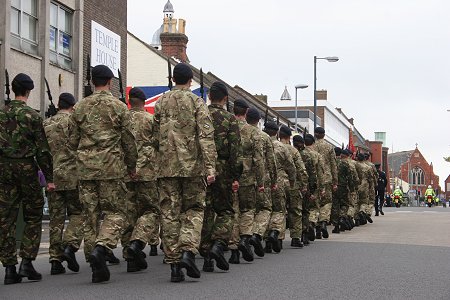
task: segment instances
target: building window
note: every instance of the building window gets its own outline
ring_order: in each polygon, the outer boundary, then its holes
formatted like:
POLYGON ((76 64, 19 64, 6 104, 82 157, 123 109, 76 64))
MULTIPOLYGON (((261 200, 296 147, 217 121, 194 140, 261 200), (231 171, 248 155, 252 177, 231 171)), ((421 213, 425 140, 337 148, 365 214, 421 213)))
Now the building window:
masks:
POLYGON ((12 35, 11 44, 14 48, 16 48, 28 53, 37 54, 38 52, 38 42, 37 38, 38 26, 38 21, 37 14, 38 16, 37 0, 11 0, 11 37, 12 35))
POLYGON ((424 173, 422 169, 417 167, 416 167, 412 169, 412 184, 415 185, 424 185, 424 173))
POLYGON ((56 3, 52 2, 50 6, 50 40, 49 38, 50 58, 51 62, 65 68, 72 69, 72 22, 73 12, 66 8, 56 3))

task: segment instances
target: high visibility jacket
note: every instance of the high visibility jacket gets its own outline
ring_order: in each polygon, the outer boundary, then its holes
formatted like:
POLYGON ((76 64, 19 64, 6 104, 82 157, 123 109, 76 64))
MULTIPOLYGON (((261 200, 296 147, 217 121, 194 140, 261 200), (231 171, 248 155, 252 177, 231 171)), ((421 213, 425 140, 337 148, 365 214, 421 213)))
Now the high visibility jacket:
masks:
POLYGON ((393 194, 395 199, 395 196, 400 196, 401 199, 403 196, 403 192, 399 189, 395 189, 393 194))
POLYGON ((425 197, 429 196, 433 196, 433 198, 436 196, 434 190, 430 188, 428 188, 425 192, 425 197))

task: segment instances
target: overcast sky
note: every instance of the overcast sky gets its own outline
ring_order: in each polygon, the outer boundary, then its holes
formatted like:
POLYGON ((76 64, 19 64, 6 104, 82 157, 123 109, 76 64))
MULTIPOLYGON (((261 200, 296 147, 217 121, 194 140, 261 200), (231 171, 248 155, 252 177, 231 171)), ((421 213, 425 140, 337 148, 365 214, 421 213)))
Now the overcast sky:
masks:
MULTIPOLYGON (((279 100, 285 85, 293 97, 295 93, 294 85, 301 83, 309 84, 310 88, 299 91, 299 99, 304 100, 313 99, 313 56, 338 56, 341 60, 335 64, 320 60, 317 65, 317 89, 328 89, 328 100, 336 107, 342 107, 346 115, 355 119, 355 125, 365 138, 373 140, 375 131, 387 131, 387 144, 391 151, 413 150, 416 143, 428 162, 433 162, 436 174, 440 176, 441 185, 450 172, 450 164, 442 159, 450 154, 450 91, 450 0, 285 0, 281 1, 263 0, 228 0, 224 1, 206 0, 172 0, 176 17, 187 20, 186 33, 189 39, 187 53, 192 64, 212 72, 232 85, 237 84, 252 93, 267 94, 270 100, 279 100)), ((128 0, 128 30, 150 44, 154 32, 162 23, 165 0, 128 0)))

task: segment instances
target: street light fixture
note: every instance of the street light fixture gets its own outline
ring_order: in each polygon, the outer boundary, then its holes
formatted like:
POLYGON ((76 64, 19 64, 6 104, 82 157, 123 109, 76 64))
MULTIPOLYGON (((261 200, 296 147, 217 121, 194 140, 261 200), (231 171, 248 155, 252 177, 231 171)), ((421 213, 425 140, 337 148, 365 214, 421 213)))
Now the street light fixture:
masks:
POLYGON ((339 58, 335 56, 324 57, 320 57, 314 56, 314 129, 316 128, 317 124, 317 106, 316 87, 316 83, 317 79, 316 72, 316 66, 317 60, 326 60, 329 62, 335 62, 339 61, 339 58))
POLYGON ((295 86, 295 126, 294 124, 295 128, 296 133, 297 131, 297 90, 300 89, 304 89, 308 87, 308 85, 304 84, 299 84, 295 86))

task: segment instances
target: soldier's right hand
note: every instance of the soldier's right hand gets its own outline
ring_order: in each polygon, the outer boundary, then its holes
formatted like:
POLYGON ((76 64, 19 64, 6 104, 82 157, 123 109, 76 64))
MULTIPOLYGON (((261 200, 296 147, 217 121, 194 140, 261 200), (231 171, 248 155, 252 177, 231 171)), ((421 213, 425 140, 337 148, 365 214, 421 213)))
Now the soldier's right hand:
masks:
POLYGON ((235 194, 238 190, 239 188, 239 182, 237 181, 233 181, 232 186, 232 190, 235 194))
POLYGON ((264 186, 259 186, 258 188, 258 192, 264 192, 264 186))
POLYGON ((215 177, 214 175, 210 175, 208 176, 207 177, 207 184, 210 185, 215 182, 215 177))
POLYGON ((277 184, 273 184, 275 185, 272 185, 271 189, 272 191, 276 191, 278 189, 278 185, 277 184))
POLYGON ((55 190, 55 188, 56 188, 54 183, 50 182, 48 183, 47 184, 47 191, 51 192, 55 190))

